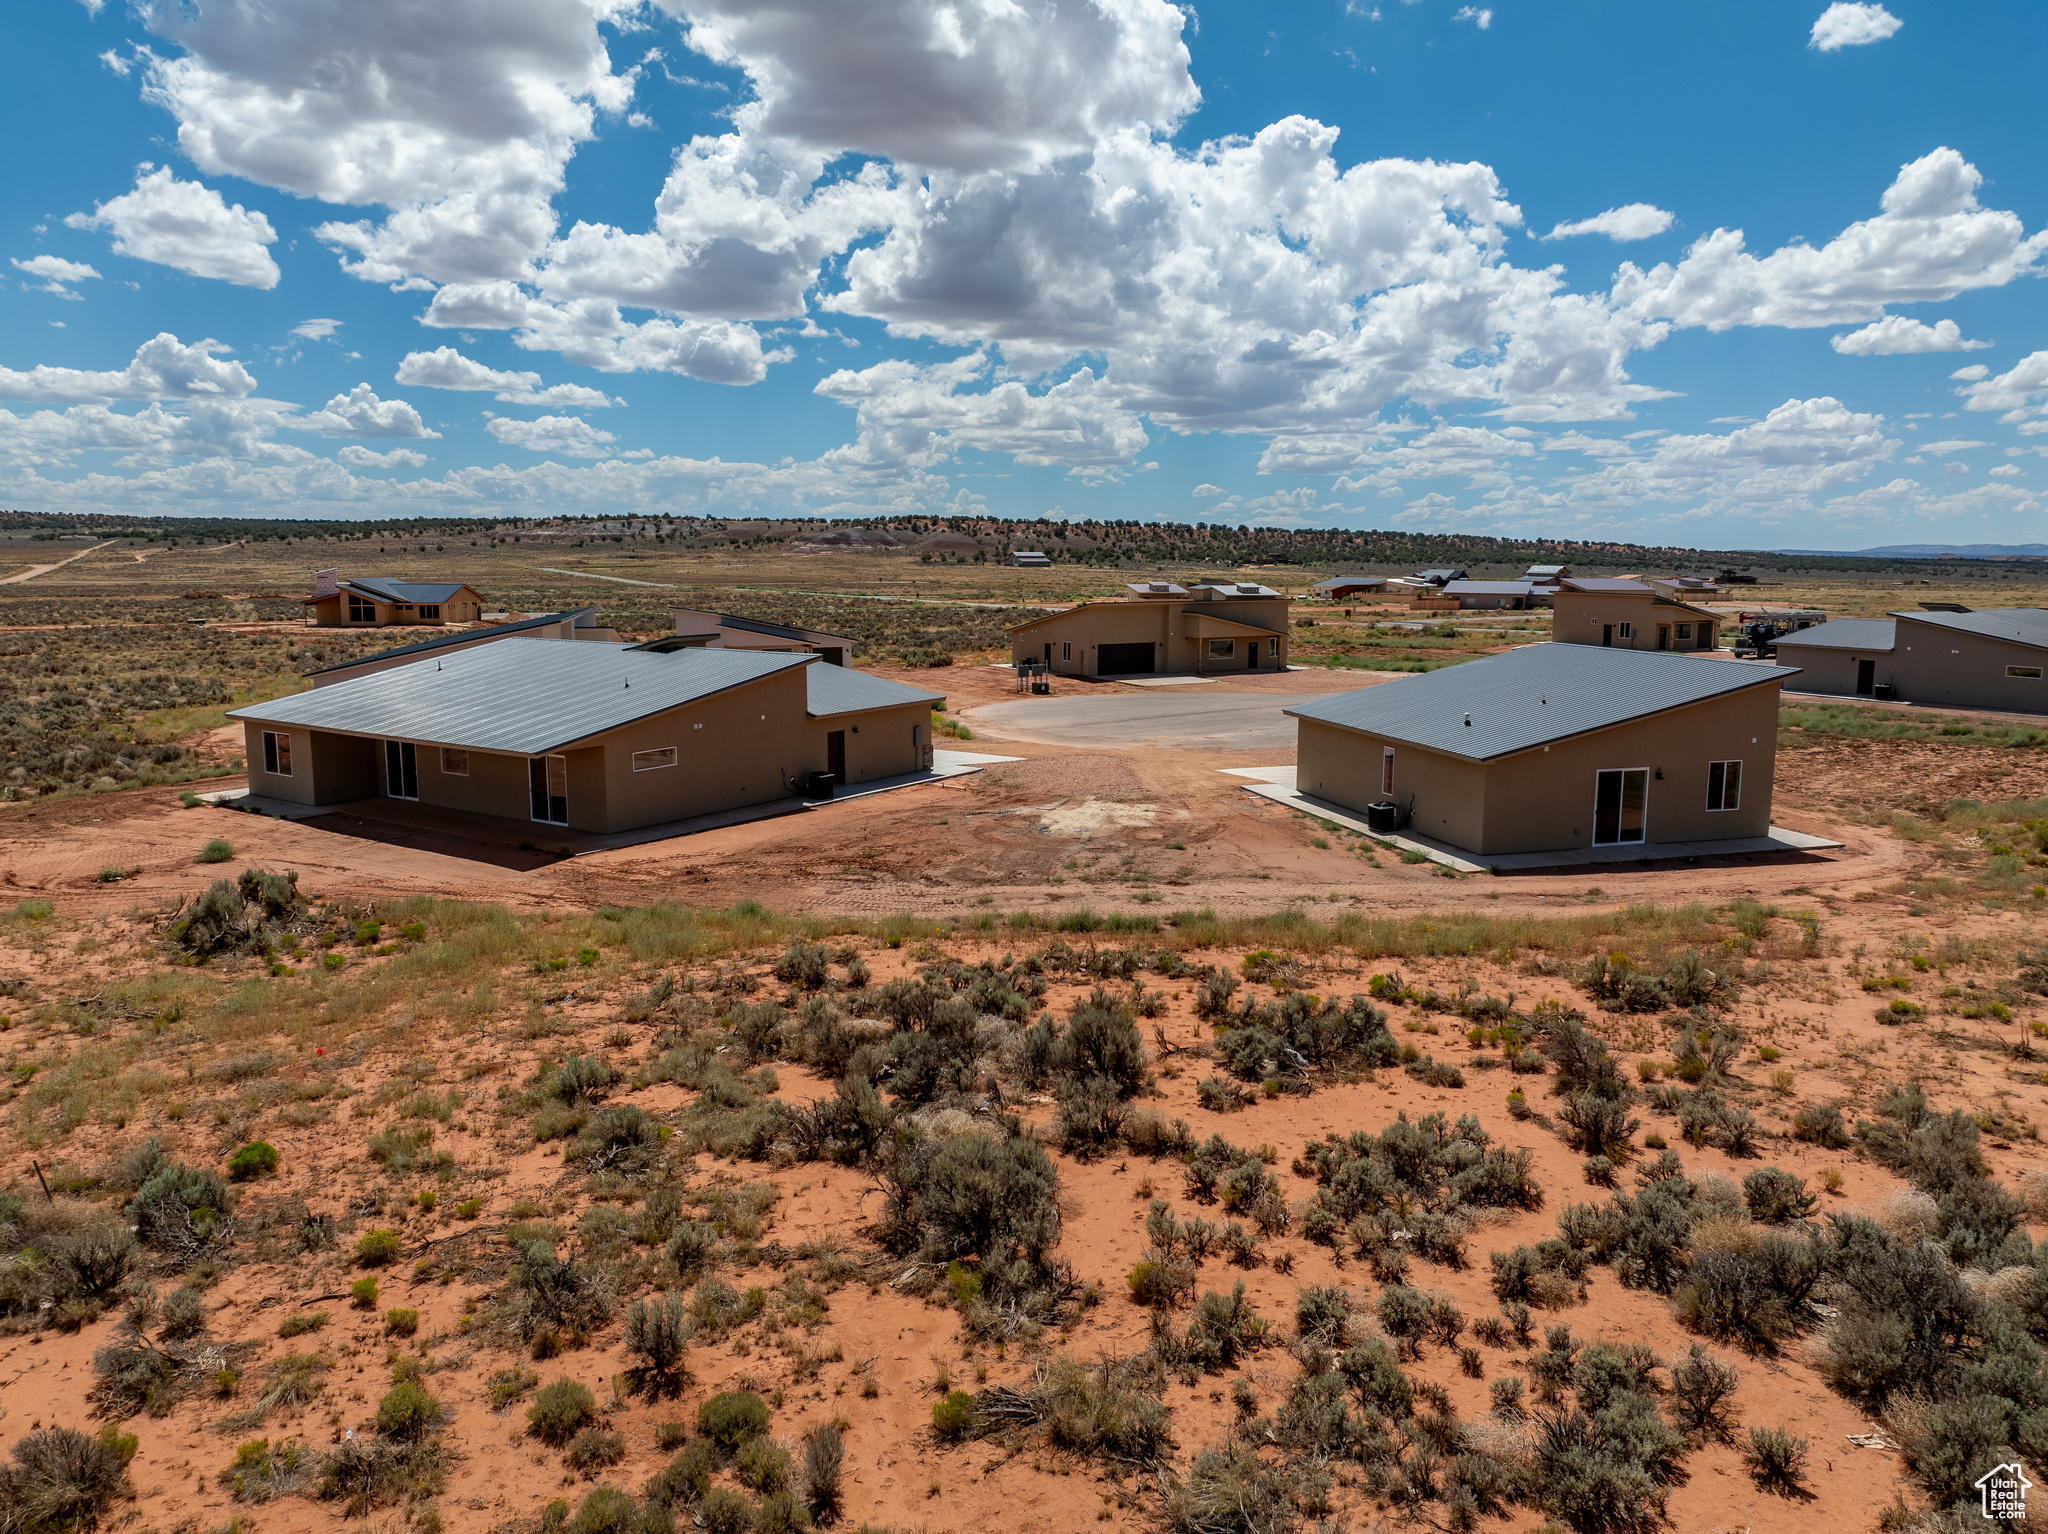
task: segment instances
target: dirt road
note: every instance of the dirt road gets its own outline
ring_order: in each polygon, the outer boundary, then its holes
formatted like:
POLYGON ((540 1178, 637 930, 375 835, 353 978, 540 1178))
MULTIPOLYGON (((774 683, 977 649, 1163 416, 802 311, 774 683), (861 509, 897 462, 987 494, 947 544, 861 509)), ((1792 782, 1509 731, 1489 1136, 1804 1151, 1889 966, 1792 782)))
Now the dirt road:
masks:
POLYGON ((63 568, 100 550, 112 546, 111 542, 102 542, 52 564, 34 565, 10 575, 0 578, 0 585, 20 584, 63 568))

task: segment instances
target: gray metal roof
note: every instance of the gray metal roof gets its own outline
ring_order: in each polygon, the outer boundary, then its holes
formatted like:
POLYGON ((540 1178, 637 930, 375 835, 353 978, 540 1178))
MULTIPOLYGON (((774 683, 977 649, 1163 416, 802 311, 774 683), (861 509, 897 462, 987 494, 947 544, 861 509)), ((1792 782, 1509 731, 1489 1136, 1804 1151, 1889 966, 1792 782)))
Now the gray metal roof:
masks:
POLYGON ((1835 619, 1809 628, 1780 636, 1774 641, 1779 650, 1803 648, 1873 652, 1890 652, 1895 646, 1895 621, 1888 619, 1835 619))
POLYGON ((1561 584, 1569 590, 1580 592, 1625 595, 1655 595, 1653 589, 1640 580, 1629 578, 1577 577, 1562 577, 1561 584))
POLYGON ((435 604, 445 602, 464 588, 465 582, 424 584, 385 578, 356 578, 347 578, 339 583, 343 590, 352 587, 398 603, 435 604))
POLYGON ((813 717, 823 718, 923 702, 927 704, 943 703, 944 695, 843 667, 816 663, 810 667, 806 677, 808 692, 807 712, 813 717))
POLYGON ((1898 611, 1891 615, 1893 619, 2048 649, 2048 608, 2018 607, 2006 609, 1980 609, 1968 612, 1898 611))
POLYGON ((488 751, 538 755, 794 667, 822 664, 810 655, 701 648, 665 655, 602 642, 513 638, 432 658, 229 712, 233 718, 488 751))
POLYGON ((1332 587, 1385 584, 1387 577, 1381 576, 1337 576, 1318 582, 1310 589, 1320 589, 1332 587))
POLYGON ((1448 581, 1442 589, 1445 595, 1516 595, 1527 596, 1534 588, 1534 582, 1524 579, 1499 581, 1473 580, 1448 581))
POLYGON ((1545 643, 1287 708, 1286 714, 1357 730, 1478 761, 1485 761, 1756 686, 1776 686, 1797 669, 1565 643, 1545 643))
POLYGON ((595 614, 595 606, 542 615, 491 627, 451 632, 420 642, 377 652, 302 674, 313 677, 413 654, 422 654, 454 646, 465 646, 512 636, 534 628, 595 614))

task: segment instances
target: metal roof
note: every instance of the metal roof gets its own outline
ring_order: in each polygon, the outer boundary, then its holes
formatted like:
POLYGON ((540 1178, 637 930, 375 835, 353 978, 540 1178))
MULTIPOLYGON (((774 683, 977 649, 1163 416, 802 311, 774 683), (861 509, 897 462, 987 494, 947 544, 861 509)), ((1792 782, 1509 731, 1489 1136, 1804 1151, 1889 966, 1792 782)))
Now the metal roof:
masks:
POLYGON ((844 667, 815 663, 806 673, 808 694, 807 711, 812 718, 823 718, 920 703, 943 703, 944 695, 844 667))
POLYGON ((1417 573, 1415 579, 1435 584, 1442 584, 1452 580, 1465 578, 1467 573, 1463 568, 1446 567, 1429 569, 1417 573))
POLYGON ((1242 582, 1211 580, 1198 580, 1190 584, 1192 591, 1210 590, 1220 593, 1225 600, 1257 597, 1272 598, 1281 595, 1277 590, 1255 582, 1242 582))
POLYGON ((351 587, 400 604, 438 604, 446 601, 465 588, 466 583, 438 584, 422 584, 384 578, 346 578, 339 583, 343 591, 351 587))
POLYGON ((1168 580, 1128 583, 1126 589, 1138 598, 1147 599, 1168 598, 1172 597, 1185 598, 1188 594, 1187 589, 1168 580))
POLYGON ((408 655, 422 654, 452 646, 465 646, 512 636, 534 628, 596 614, 595 606, 543 615, 491 627, 453 632, 420 642, 377 652, 302 674, 309 678, 408 655))
POLYGON ((1774 642, 1781 652, 1788 648, 1805 648, 1875 652, 1890 652, 1895 646, 1895 621, 1887 619, 1835 619, 1806 629, 1779 636, 1774 642))
POLYGON ((535 756, 794 667, 821 665, 813 656, 761 651, 697 649, 662 655, 604 642, 514 638, 434 657, 277 700, 230 711, 231 718, 489 751, 535 756))
POLYGON ((1446 583, 1442 590, 1444 595, 1514 595, 1527 596, 1534 589, 1535 583, 1528 580, 1488 581, 1482 580, 1459 580, 1446 583))
POLYGON ((1545 643, 1287 708, 1287 714, 1373 734, 1477 761, 1486 761, 1749 688, 1781 683, 1797 669, 1565 643, 1545 643))
POLYGON ((1560 583, 1570 591, 1606 594, 1655 596, 1654 590, 1640 580, 1629 578, 1564 577, 1560 583))
POLYGON ((1341 576, 1330 578, 1316 583, 1311 589, 1319 590, 1328 588, 1385 584, 1388 578, 1383 576, 1341 576))
POLYGON ((1894 619, 2048 649, 2048 608, 2019 607, 2007 609, 1981 609, 1960 613, 1925 611, 1898 611, 1891 615, 1894 619))

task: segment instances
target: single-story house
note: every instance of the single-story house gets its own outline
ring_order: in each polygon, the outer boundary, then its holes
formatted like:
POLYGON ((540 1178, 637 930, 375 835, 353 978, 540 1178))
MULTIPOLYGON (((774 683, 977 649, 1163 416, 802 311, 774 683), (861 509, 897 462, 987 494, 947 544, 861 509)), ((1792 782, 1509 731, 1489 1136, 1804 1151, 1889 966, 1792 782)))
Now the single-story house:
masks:
POLYGON ((1525 579, 1539 582, 1552 583, 1572 575, 1572 566, 1561 564, 1538 564, 1528 567, 1525 573, 1525 579))
POLYGON ((1448 567, 1425 570, 1417 573, 1412 579, 1426 585, 1442 587, 1452 581, 1468 579, 1468 572, 1461 568, 1448 567))
POLYGON ((514 637, 230 712, 244 724, 251 793, 307 805, 330 805, 377 797, 599 833, 619 832, 782 799, 802 791, 811 773, 828 772, 847 785, 905 774, 930 766, 930 710, 943 696, 825 663, 816 655, 692 647, 670 652, 623 644, 546 642, 514 637))
POLYGON ((1717 649, 1718 617, 1708 609, 1679 599, 1650 584, 1631 578, 1563 578, 1550 598, 1553 609, 1552 637, 1555 642, 1611 648, 1691 651, 1717 649))
POLYGON ((1459 608, 1468 610, 1487 609, 1524 609, 1544 600, 1546 593, 1531 580, 1496 581, 1456 580, 1443 585, 1439 594, 1443 600, 1455 599, 1459 608))
POLYGON ((1012 552, 1008 562, 1012 567, 1023 568, 1050 568, 1053 562, 1043 551, 1017 550, 1012 552))
POLYGON ((1360 576, 1338 576, 1317 583, 1310 589, 1315 596, 1334 601, 1342 601, 1360 595, 1376 595, 1385 592, 1389 584, 1388 577, 1360 576))
POLYGON ((440 656, 513 637, 566 640, 575 639, 617 643, 620 637, 614 629, 597 624, 595 607, 524 618, 480 629, 462 630, 303 673, 316 688, 387 670, 425 656, 440 656))
POLYGON ((1361 812, 1374 802, 1391 802, 1410 812, 1409 824, 1418 834, 1485 855, 1655 842, 1698 842, 1760 836, 1769 832, 1781 670, 1724 660, 1678 661, 1652 653, 1553 643, 1532 645, 1437 671, 1305 702, 1285 710, 1298 719, 1297 782, 1300 791, 1361 812))
POLYGON ((1126 600, 1086 603, 1011 627, 1013 664, 1041 666, 1060 676, 1105 677, 1133 675, 1202 675, 1233 671, 1285 669, 1289 602, 1278 592, 1263 585, 1203 577, 1181 589, 1168 582, 1132 584, 1126 600))
POLYGON ((1896 611, 1883 620, 1833 620, 1778 639, 1779 666, 1796 666, 1807 673, 1800 690, 1849 696, 1872 696, 1887 688, 1890 696, 1913 703, 2031 713, 2048 713, 2048 608, 2024 607, 1967 611, 1896 611))
POLYGON ((674 613, 674 634, 696 639, 708 648, 743 649, 820 654, 828 664, 844 667, 851 665, 856 641, 848 638, 733 615, 680 609, 674 613))
POLYGON ((316 627, 371 627, 445 624, 451 622, 473 622, 479 619, 484 608, 481 595, 465 583, 418 583, 383 577, 342 579, 334 568, 314 572, 314 595, 301 600, 316 627))

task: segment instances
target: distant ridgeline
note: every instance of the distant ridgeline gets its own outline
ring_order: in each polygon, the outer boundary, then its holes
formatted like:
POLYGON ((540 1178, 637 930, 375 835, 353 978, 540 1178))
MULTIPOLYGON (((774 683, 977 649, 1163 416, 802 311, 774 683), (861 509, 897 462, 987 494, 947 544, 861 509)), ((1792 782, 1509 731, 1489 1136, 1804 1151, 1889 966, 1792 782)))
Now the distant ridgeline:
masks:
MULTIPOLYGON (((996 561, 1014 549, 1042 550, 1057 563, 1087 566, 1299 566, 1309 570, 1450 567, 1519 571, 1535 563, 1568 564, 1587 570, 1806 572, 1956 571, 1958 559, 1901 550, 1880 555, 1797 551, 1716 550, 1593 540, 1499 538, 1472 534, 1334 529, 1284 529, 1221 524, 930 516, 849 519, 670 516, 511 518, 397 518, 366 520, 82 515, 0 511, 0 533, 29 533, 39 541, 79 535, 163 543, 460 540, 504 544, 644 543, 679 548, 738 547, 806 554, 837 552, 911 556, 951 563, 996 561)), ((2048 557, 2006 554, 1999 572, 2035 578, 2048 557)))

